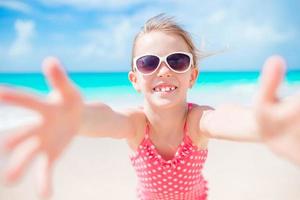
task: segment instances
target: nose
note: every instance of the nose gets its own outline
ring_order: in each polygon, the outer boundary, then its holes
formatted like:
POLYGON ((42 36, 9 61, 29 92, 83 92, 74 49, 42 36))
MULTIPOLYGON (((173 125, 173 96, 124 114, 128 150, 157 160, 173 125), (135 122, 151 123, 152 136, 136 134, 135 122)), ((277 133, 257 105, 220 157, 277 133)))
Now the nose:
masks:
POLYGON ((170 77, 172 72, 170 68, 169 68, 165 62, 164 60, 163 63, 162 61, 158 69, 157 76, 161 77, 166 76, 166 77, 170 77))

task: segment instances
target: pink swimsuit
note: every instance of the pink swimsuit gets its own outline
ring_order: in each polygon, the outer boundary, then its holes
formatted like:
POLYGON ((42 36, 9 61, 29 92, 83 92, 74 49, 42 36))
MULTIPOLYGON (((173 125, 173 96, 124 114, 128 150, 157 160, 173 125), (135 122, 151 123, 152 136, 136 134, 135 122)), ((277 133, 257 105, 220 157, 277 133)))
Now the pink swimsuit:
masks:
MULTIPOLYGON (((134 155, 130 157, 133 167, 134 167, 138 177, 138 186, 137 190, 139 200, 171 200, 175 199, 194 200, 207 200, 207 183, 202 174, 202 169, 208 153, 207 149, 201 149, 193 144, 191 139, 189 136, 185 121, 184 130, 184 137, 182 142, 179 146, 173 159, 169 160, 164 160, 158 152, 149 137, 149 124, 147 123, 145 134, 145 136, 134 155)), ((189 111, 193 105, 189 104, 189 111)))

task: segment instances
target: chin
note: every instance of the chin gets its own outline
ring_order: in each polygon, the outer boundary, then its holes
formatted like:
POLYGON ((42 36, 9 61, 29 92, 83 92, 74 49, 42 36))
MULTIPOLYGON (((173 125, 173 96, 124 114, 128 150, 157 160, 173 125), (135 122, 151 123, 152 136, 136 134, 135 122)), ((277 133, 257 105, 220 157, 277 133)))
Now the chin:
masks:
POLYGON ((148 101, 150 105, 151 105, 155 107, 159 107, 161 109, 167 109, 175 106, 183 102, 179 100, 181 99, 175 98, 177 99, 171 98, 154 98, 149 101, 148 101))

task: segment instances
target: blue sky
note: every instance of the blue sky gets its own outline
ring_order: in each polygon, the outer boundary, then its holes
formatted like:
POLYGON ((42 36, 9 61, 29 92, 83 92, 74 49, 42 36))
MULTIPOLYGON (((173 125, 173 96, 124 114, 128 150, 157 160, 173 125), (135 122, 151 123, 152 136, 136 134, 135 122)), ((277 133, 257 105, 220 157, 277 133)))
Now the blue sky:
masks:
POLYGON ((40 71, 40 65, 44 57, 51 55, 59 57, 69 71, 128 71, 130 67, 131 46, 135 35, 147 19, 162 12, 175 17, 180 24, 191 33, 198 48, 207 51, 212 51, 229 47, 226 53, 208 58, 200 62, 200 68, 205 71, 226 70, 260 70, 265 59, 272 54, 279 54, 285 57, 288 63, 288 69, 300 70, 300 3, 296 0, 268 0, 264 1, 258 0, 214 0, 210 1, 190 0, 166 0, 162 1, 136 0, 33 0, 22 1, 11 0, 0 0, 0 72, 11 71, 40 71))

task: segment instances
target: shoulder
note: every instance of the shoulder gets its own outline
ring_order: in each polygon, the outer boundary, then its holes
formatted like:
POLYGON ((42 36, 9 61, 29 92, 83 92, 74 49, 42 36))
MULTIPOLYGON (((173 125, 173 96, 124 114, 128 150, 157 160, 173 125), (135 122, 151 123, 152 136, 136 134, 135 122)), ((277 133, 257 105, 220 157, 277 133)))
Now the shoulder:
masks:
POLYGON ((128 108, 121 111, 119 112, 121 112, 128 117, 132 126, 133 134, 132 132, 131 137, 127 138, 127 142, 128 144, 133 150, 136 149, 142 139, 143 139, 145 131, 146 125, 146 116, 142 107, 138 107, 136 108, 128 108))
POLYGON ((197 120, 195 121, 199 120, 198 121, 202 118, 207 114, 214 110, 214 108, 208 105, 200 105, 192 103, 191 106, 192 104, 192 106, 189 112, 189 116, 191 119, 192 120, 197 120))
POLYGON ((206 147, 208 140, 207 134, 201 129, 201 125, 202 121, 206 118, 204 117, 215 109, 214 108, 208 105, 201 105, 195 104, 193 103, 188 115, 187 121, 187 125, 189 130, 189 134, 190 136, 193 141, 193 143, 200 147, 206 147))
MULTIPOLYGON (((119 113, 128 118, 133 127, 135 133, 141 124, 145 124, 146 120, 145 114, 142 107, 138 107, 136 108, 128 108, 121 110, 118 111, 119 113)), ((133 136, 135 135, 134 133, 133 136)))

